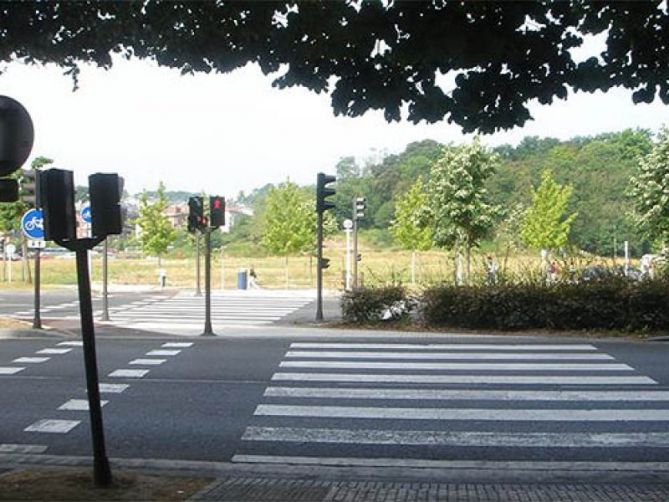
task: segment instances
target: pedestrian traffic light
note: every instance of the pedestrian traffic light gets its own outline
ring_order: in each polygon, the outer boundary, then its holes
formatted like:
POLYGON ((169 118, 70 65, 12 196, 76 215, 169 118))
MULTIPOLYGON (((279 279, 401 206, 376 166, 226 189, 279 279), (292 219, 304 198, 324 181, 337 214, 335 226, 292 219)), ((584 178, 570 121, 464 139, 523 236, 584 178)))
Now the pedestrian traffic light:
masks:
POLYGON ((320 259, 320 267, 321 269, 325 269, 329 268, 330 264, 329 265, 330 260, 331 259, 327 258, 324 257, 320 259))
POLYGON ((356 256, 356 261, 359 261, 357 262, 361 261, 362 257, 361 253, 358 253, 356 256))
POLYGON ((26 161, 32 149, 34 137, 34 130, 32 121, 27 111, 18 101, 6 96, 0 96, 0 177, 7 176, 20 168, 26 161))
POLYGON ((317 212, 321 213, 328 209, 332 209, 335 208, 335 204, 331 201, 326 199, 336 193, 334 188, 327 187, 328 184, 336 181, 336 177, 322 173, 318 173, 317 178, 317 212))
POLYGON ((63 241, 76 239, 76 217, 74 199, 74 180, 72 171, 57 169, 53 168, 45 171, 39 171, 37 182, 39 187, 37 204, 43 211, 43 220, 45 240, 63 241))
POLYGON ((190 233, 203 229, 205 225, 203 201, 203 197, 197 196, 189 197, 188 203, 189 207, 188 224, 188 230, 190 233))
POLYGON ((365 214, 364 212, 366 207, 366 199, 363 197, 356 197, 354 203, 354 219, 356 220, 364 218, 365 214))
POLYGON ((225 225, 225 198, 218 196, 210 196, 210 226, 213 228, 217 228, 225 225))
POLYGON ((92 222, 92 235, 95 237, 104 237, 110 235, 120 235, 123 230, 123 214, 121 205, 121 201, 123 190, 123 178, 115 174, 97 173, 89 176, 89 191, 92 222))
POLYGON ((20 197, 23 202, 31 206, 36 207, 37 205, 37 172, 33 169, 28 170, 23 170, 21 181, 21 195, 20 197))
POLYGON ((18 182, 14 179, 4 179, 0 178, 0 203, 12 203, 18 201, 19 197, 19 191, 18 182))

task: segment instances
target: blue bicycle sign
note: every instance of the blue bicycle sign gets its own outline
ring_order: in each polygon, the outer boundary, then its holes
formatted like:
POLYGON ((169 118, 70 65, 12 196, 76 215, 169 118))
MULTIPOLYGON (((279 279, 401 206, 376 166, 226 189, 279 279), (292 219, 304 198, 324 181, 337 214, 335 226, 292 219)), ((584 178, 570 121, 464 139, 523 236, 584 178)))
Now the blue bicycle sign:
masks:
POLYGON ((85 205, 80 211, 81 217, 84 222, 90 224, 92 221, 92 216, 91 209, 90 205, 85 205))
POLYGON ((43 213, 41 209, 29 209, 23 216, 21 222, 21 227, 24 234, 30 239, 36 240, 44 238, 43 213))

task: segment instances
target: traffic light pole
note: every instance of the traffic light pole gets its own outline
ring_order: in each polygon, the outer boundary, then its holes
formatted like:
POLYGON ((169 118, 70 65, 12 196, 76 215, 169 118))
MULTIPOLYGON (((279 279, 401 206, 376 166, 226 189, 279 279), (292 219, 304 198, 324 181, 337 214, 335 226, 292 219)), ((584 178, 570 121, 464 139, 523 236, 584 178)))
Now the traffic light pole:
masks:
POLYGON ((104 241, 103 257, 102 272, 102 312, 101 321, 109 321, 110 319, 109 315, 108 292, 108 236, 104 241))
POLYGON ((323 212, 318 210, 317 215, 317 298, 316 321, 323 321, 322 290, 322 272, 323 244, 323 212))
POLYGON ((358 286, 358 241, 357 218, 354 212, 353 223, 353 278, 353 289, 356 289, 358 286))
POLYGON ((196 243, 196 291, 195 296, 202 296, 201 287, 200 257, 200 237, 197 231, 195 235, 196 243))
POLYGON ((211 336, 216 334, 213 331, 211 319, 211 229, 207 228, 204 232, 205 240, 205 323, 203 335, 211 336))
POLYGON ((41 249, 38 247, 35 251, 35 259, 34 282, 34 315, 32 329, 42 329, 41 318, 41 298, 40 292, 41 270, 41 249))

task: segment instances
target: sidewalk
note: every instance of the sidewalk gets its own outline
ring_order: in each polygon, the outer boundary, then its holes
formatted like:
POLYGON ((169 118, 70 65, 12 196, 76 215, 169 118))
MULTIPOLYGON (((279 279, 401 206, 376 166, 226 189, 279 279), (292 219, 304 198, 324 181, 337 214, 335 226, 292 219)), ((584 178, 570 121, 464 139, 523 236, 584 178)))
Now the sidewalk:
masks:
MULTIPOLYGON (((112 470, 117 473, 121 470, 141 476, 149 475, 163 479, 167 483, 177 479, 215 479, 187 500, 198 501, 287 501, 331 502, 338 501, 429 502, 438 501, 499 502, 503 501, 588 502, 663 502, 669 500, 669 467, 665 464, 649 464, 641 470, 635 470, 634 464, 620 464, 619 470, 588 471, 551 469, 539 472, 535 469, 522 472, 487 469, 483 462, 481 469, 409 469, 329 468, 291 465, 253 465, 216 462, 179 461, 136 459, 111 459, 112 470)), ((66 474, 74 467, 92 470, 90 458, 29 454, 0 454, 0 500, 2 500, 2 479, 12 471, 58 469, 66 474)), ((59 486, 45 487, 45 493, 51 494, 50 499, 56 500, 59 486)))

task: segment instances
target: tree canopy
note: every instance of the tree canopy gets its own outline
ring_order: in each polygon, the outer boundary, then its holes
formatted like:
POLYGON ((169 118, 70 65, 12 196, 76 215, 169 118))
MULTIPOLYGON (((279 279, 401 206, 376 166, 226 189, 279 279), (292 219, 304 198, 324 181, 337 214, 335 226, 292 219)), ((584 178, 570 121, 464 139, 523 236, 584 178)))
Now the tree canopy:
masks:
POLYGON ((258 64, 264 73, 275 75, 273 85, 282 88, 299 85, 318 93, 329 92, 335 114, 358 116, 369 110, 382 110, 386 119, 434 122, 444 120, 460 125, 465 131, 489 132, 521 125, 531 118, 527 105, 532 99, 544 104, 567 97, 568 89, 591 92, 621 86, 633 90, 634 102, 669 101, 669 14, 661 1, 569 2, 464 2, 448 0, 417 2, 349 0, 345 1, 283 2, 236 1, 196 2, 147 0, 127 2, 5 2, 0 5, 0 62, 55 63, 76 79, 81 63, 90 63, 110 69, 113 54, 155 60, 159 65, 179 69, 182 73, 231 71, 250 63, 258 64), (579 62, 572 50, 583 45, 586 36, 605 33, 606 46, 602 53, 579 62))

